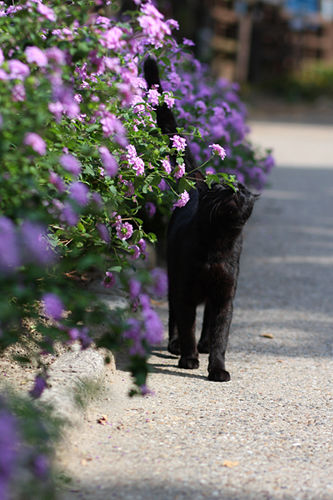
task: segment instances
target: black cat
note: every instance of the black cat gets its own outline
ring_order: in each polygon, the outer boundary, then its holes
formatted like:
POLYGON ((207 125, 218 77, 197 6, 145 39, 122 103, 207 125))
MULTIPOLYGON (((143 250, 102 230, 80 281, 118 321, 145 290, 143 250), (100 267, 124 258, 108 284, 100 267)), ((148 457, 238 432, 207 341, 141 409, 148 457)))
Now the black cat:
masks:
MULTIPOLYGON (((198 352, 209 353, 208 379, 214 381, 230 381, 230 374, 225 368, 225 356, 233 310, 233 301, 236 289, 239 270, 239 263, 242 246, 242 230, 251 214, 256 197, 242 183, 235 183, 235 189, 223 183, 215 183, 209 188, 205 182, 204 176, 198 172, 193 172, 192 176, 196 181, 196 188, 190 191, 190 200, 184 207, 175 209, 169 223, 167 242, 167 255, 169 290, 169 337, 168 350, 173 354, 180 355, 179 368, 196 369, 199 365, 198 352), (196 306, 205 303, 204 318, 200 341, 196 346, 195 330, 196 306)), ((162 132, 171 135, 175 135, 177 124, 171 111, 164 105, 157 108, 157 120, 162 132)), ((156 84, 161 91, 156 61, 149 57, 145 63, 145 77, 149 87, 156 84)), ((198 166, 187 147, 185 159, 186 169, 189 173, 198 166)))

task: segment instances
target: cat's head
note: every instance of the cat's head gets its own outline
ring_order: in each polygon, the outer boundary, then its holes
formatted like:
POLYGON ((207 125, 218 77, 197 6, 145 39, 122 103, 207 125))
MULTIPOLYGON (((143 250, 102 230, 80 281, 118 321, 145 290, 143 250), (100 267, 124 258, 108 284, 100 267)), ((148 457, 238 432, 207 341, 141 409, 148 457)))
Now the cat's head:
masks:
POLYGON ((201 222, 211 225, 222 224, 226 228, 242 228, 245 224, 251 215, 255 201, 260 196, 253 193, 240 182, 235 182, 233 187, 222 181, 220 183, 214 182, 209 188, 204 177, 199 171, 194 174, 199 195, 199 211, 201 222))

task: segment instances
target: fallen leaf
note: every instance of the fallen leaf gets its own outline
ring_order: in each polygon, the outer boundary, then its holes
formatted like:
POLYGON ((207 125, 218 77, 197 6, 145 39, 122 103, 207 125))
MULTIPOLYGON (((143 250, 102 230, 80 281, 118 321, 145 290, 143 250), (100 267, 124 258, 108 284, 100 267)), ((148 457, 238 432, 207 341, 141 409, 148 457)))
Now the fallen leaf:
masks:
POLYGON ((106 425, 107 423, 107 415, 103 415, 97 419, 97 423, 101 424, 102 425, 106 425))
POLYGON ((227 460, 225 460, 222 465, 225 467, 231 468, 236 466, 239 465, 239 462, 235 462, 227 460))
POLYGON ((272 339, 274 338, 273 334, 267 333, 263 333, 265 334, 261 334, 260 336, 266 338, 272 339))

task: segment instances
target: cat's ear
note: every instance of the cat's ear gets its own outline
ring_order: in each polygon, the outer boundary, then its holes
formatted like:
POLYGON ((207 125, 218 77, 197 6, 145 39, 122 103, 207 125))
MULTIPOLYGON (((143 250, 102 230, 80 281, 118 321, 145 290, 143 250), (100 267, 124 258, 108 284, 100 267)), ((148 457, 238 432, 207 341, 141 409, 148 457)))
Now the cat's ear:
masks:
POLYGON ((199 192, 202 191, 207 188, 207 185, 205 181, 205 176, 199 171, 195 171, 193 175, 196 183, 197 188, 199 192))

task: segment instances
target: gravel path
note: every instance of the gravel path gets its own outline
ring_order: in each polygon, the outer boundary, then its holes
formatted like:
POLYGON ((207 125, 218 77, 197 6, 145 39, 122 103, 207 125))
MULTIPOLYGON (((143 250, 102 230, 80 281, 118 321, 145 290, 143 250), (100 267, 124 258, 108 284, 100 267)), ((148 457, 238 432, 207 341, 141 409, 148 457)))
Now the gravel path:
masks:
MULTIPOLYGON (((333 243, 333 172, 328 165, 289 169, 286 163, 271 175, 271 188, 264 192, 247 227, 230 342, 227 354, 227 368, 232 375, 229 383, 207 382, 207 355, 200 355, 200 369, 193 371, 177 369, 177 358, 166 352, 166 342, 156 350, 151 358, 153 373, 149 379, 149 385, 156 395, 130 399, 126 395, 130 383, 128 374, 120 363, 116 373, 107 375, 105 392, 91 406, 85 417, 84 426, 70 434, 68 446, 59 452, 58 462, 73 477, 73 482, 62 495, 62 500, 84 499, 89 500, 200 500, 204 499, 243 500, 333 500, 333 313, 332 309, 333 243), (104 415, 106 419, 103 426, 96 420, 104 415)), ((167 304, 160 304, 158 308, 167 325, 167 304)), ((293 138, 286 133, 285 147, 293 138)), ((331 148, 332 141, 328 141, 326 147, 331 148)))

